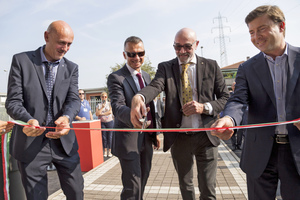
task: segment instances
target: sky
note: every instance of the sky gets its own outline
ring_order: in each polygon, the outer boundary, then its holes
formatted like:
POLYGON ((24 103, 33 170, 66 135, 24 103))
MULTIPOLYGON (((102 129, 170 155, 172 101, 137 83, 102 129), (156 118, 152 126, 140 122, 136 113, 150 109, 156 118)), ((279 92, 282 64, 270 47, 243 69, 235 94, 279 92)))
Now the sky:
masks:
POLYGON ((79 65, 79 87, 84 89, 106 87, 106 77, 111 71, 110 67, 124 63, 123 52, 124 41, 130 36, 138 36, 143 40, 147 58, 155 69, 160 62, 171 60, 176 56, 173 46, 175 34, 182 28, 187 27, 194 30, 200 43, 196 51, 197 54, 217 61, 221 67, 225 67, 220 60, 220 51, 219 26, 218 15, 222 17, 223 32, 227 56, 227 66, 241 61, 245 61, 248 56, 252 57, 260 51, 251 44, 249 32, 244 20, 248 13, 260 5, 277 5, 283 10, 286 20, 286 41, 295 46, 300 46, 299 34, 300 30, 300 0, 170 0, 112 0, 108 1, 98 0, 0 0, 0 92, 7 92, 7 82, 12 56, 17 53, 36 49, 45 44, 44 37, 44 32, 52 21, 59 20, 66 21, 73 29, 75 37, 70 49, 65 57, 79 65))

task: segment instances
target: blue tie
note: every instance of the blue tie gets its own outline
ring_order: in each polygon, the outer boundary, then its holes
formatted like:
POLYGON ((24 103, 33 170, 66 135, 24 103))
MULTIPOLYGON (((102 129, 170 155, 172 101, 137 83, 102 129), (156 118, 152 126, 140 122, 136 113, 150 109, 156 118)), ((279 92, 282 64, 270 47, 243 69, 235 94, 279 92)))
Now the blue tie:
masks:
MULTIPOLYGON (((53 113, 53 101, 52 97, 53 91, 54 81, 53 64, 54 63, 48 62, 44 65, 46 66, 45 74, 45 78, 47 90, 48 106, 48 110, 46 124, 47 126, 54 127, 55 125, 53 119, 54 118, 53 113)), ((48 131, 50 131, 49 129, 48 131)))

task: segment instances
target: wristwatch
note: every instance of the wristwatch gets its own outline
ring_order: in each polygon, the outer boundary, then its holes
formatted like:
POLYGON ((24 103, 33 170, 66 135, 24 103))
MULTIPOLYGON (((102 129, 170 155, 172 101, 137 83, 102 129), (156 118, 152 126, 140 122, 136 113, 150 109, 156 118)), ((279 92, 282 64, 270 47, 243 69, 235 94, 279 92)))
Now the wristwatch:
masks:
POLYGON ((204 103, 203 106, 203 114, 209 115, 209 107, 207 103, 204 103))

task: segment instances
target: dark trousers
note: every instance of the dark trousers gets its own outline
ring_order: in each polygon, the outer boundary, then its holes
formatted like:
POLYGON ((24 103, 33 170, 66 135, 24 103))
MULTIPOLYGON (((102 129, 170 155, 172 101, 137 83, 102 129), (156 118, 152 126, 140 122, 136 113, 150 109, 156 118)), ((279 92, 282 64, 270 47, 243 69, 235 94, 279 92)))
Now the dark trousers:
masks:
POLYGON ((31 162, 27 163, 22 162, 18 161, 18 164, 22 179, 22 182, 25 190, 26 196, 28 200, 47 200, 48 196, 48 192, 47 185, 48 187, 47 174, 47 166, 52 162, 56 167, 60 182, 61 187, 68 200, 83 200, 83 182, 84 182, 81 171, 79 154, 77 153, 70 157, 66 155, 61 144, 60 140, 46 139, 41 150, 37 155, 31 162))
POLYGON ((300 177, 297 171, 294 160, 292 155, 291 148, 289 144, 280 144, 274 143, 271 156, 265 170, 261 176, 257 178, 255 178, 248 176, 247 177, 248 196, 249 200, 274 200, 276 196, 276 192, 279 179, 281 183, 280 188, 281 195, 284 200, 294 200, 300 198, 300 177))
POLYGON ((242 143, 244 135, 244 131, 247 129, 240 129, 238 130, 233 134, 231 138, 232 146, 234 148, 241 148, 242 143))
MULTIPOLYGON (((102 138, 103 148, 106 148, 111 149, 112 143, 112 131, 102 131, 102 138)), ((106 128, 108 129, 113 128, 114 122, 115 121, 112 121, 108 122, 101 122, 101 128, 106 128)))
MULTIPOLYGON (((153 153, 152 142, 149 136, 145 136, 144 141, 140 151, 134 159, 129 160, 125 158, 119 158, 122 171, 122 175, 121 180, 122 178, 123 189, 121 193, 121 200, 142 200, 143 198, 144 190, 150 173, 153 153)), ((142 134, 147 134, 146 132, 142 134)))
POLYGON ((176 170, 178 174, 179 182, 180 189, 183 200, 195 200, 195 194, 193 180, 193 171, 194 157, 196 162, 197 167, 198 179, 198 185, 200 193, 200 200, 216 200, 216 190, 215 192, 216 182, 217 163, 218 155, 218 148, 212 145, 208 138, 206 132, 199 132, 194 134, 190 135, 183 133, 179 133, 177 138, 171 149, 172 158, 176 170))

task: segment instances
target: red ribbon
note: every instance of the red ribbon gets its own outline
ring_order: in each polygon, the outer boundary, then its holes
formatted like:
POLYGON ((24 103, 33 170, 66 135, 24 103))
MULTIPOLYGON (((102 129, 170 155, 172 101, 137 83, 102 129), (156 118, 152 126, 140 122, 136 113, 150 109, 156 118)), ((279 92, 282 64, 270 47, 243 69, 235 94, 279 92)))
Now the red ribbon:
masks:
MULTIPOLYGON (((79 130, 90 130, 109 131, 128 132, 193 132, 208 131, 219 130, 238 129, 244 129, 255 128, 273 126, 288 124, 299 122, 300 122, 300 118, 294 120, 281 122, 275 122, 267 123, 255 124, 236 126, 231 127, 213 128, 174 128, 154 129, 116 129, 96 128, 62 128, 60 129, 79 130)), ((8 123, 12 123, 20 125, 26 127, 32 127, 31 125, 18 123, 17 121, 8 121, 8 123)), ((33 126, 36 128, 43 128, 54 129, 57 127, 45 127, 33 126)))

